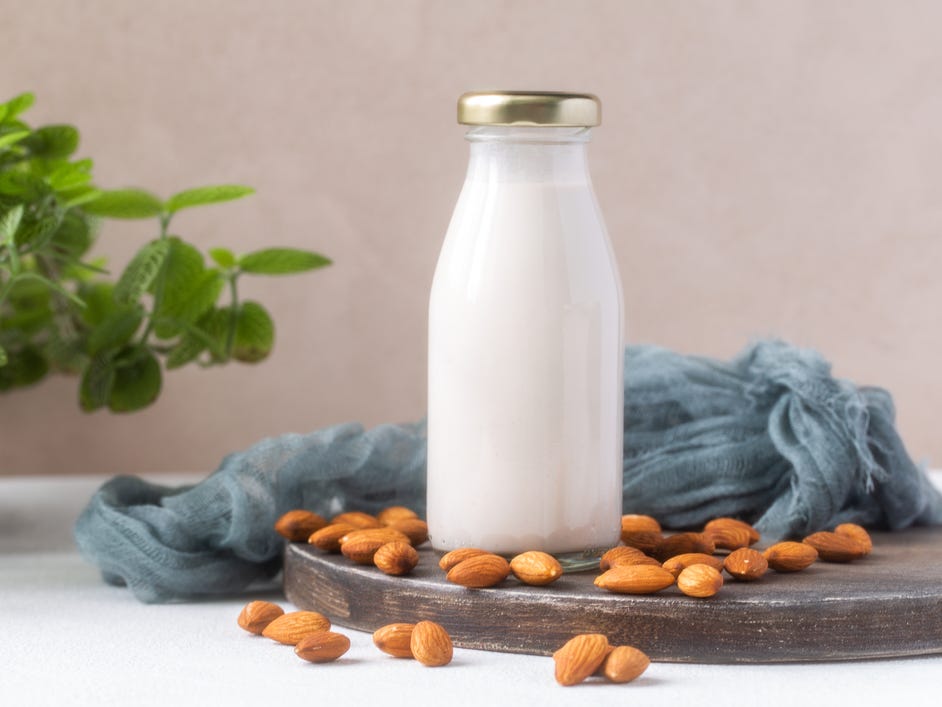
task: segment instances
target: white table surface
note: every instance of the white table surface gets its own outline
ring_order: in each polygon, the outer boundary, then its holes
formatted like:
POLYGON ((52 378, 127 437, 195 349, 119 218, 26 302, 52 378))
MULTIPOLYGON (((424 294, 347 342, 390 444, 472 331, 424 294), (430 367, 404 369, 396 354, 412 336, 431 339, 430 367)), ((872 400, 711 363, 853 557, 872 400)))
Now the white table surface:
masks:
MULTIPOLYGON (((624 686, 593 682, 566 689, 555 684, 551 658, 456 649, 453 663, 443 668, 426 668, 414 661, 389 658, 374 649, 369 634, 339 628, 351 638, 352 649, 335 664, 313 665, 297 659, 291 648, 248 635, 236 626, 236 618, 246 598, 167 605, 141 605, 127 590, 103 584, 96 569, 82 561, 72 541, 72 526, 80 510, 104 477, 0 477, 0 705, 320 705, 568 705, 738 705, 802 705, 908 707, 942 704, 942 656, 838 663, 755 665, 652 664, 640 679, 624 686)), ((160 480, 171 483, 194 478, 161 476, 160 480)), ((264 597, 290 607, 281 595, 264 597)), ((934 472, 934 481, 942 486, 942 474, 934 472)))

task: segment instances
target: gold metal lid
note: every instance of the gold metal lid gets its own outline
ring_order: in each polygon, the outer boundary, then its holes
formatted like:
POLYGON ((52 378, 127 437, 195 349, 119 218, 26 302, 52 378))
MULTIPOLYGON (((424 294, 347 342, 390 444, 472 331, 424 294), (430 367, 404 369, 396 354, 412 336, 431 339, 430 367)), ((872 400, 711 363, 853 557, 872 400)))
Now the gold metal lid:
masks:
POLYGON ((576 127, 590 127, 599 125, 601 121, 601 102, 595 95, 584 93, 542 92, 527 91, 488 91, 464 93, 458 100, 457 118, 459 123, 469 125, 576 127))

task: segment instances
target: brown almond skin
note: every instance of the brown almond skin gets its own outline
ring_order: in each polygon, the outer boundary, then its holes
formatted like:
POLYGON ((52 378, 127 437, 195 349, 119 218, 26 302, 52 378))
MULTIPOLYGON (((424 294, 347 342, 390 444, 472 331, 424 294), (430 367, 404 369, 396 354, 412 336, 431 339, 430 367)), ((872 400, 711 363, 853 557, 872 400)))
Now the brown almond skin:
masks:
POLYGON ((753 581, 762 577, 768 569, 768 563, 762 553, 750 548, 739 548, 726 557, 724 561, 724 568, 734 578, 741 581, 753 581))
POLYGON ((579 683, 595 673, 612 650, 606 637, 601 634, 580 634, 571 639, 553 654, 555 665, 555 679, 560 685, 571 686, 579 683))
POLYGON ((749 547, 752 543, 751 536, 748 530, 744 528, 733 526, 720 526, 703 532, 713 541, 716 549, 734 550, 745 547, 749 547))
POLYGON ((261 635, 266 626, 275 619, 284 614, 284 610, 279 606, 273 603, 259 600, 250 602, 243 607, 238 618, 238 625, 245 630, 256 635, 261 635))
POLYGON ((307 542, 326 552, 339 552, 341 546, 340 542, 342 538, 355 529, 352 525, 345 523, 335 523, 327 526, 311 534, 307 542))
POLYGON ((491 587, 503 582, 510 573, 510 566, 506 559, 498 555, 490 553, 473 556, 458 563, 449 570, 446 576, 448 581, 470 588, 477 589, 491 587))
POLYGON ((563 570, 557 559, 547 553, 539 551, 528 551, 515 556, 510 562, 510 570, 518 580, 528 585, 545 586, 559 579, 563 575, 563 570))
POLYGON ((610 681, 614 683, 626 683, 635 679, 645 672, 650 663, 649 657, 639 649, 629 646, 618 646, 613 649, 604 660, 600 672, 610 681))
POLYGON ((387 527, 394 529, 406 535, 413 546, 417 546, 422 544, 428 540, 428 527, 426 522, 418 518, 405 519, 395 520, 388 523, 387 527))
POLYGON ((658 544, 653 553, 654 557, 663 562, 677 555, 691 553, 701 553, 711 555, 715 552, 715 546, 709 535, 702 533, 685 532, 666 537, 658 544))
POLYGON ((441 625, 431 621, 419 621, 413 629, 410 640, 411 653, 416 660, 428 667, 436 667, 446 665, 453 659, 453 647, 451 639, 447 632, 441 625))
POLYGON ((662 528, 658 521, 651 516, 638 514, 627 514, 622 516, 621 521, 621 532, 651 532, 662 533, 662 528))
POLYGON ((660 566, 644 565, 626 565, 612 568, 596 578, 594 582, 596 586, 615 593, 632 594, 648 594, 657 592, 672 585, 675 580, 674 575, 660 566))
POLYGON ((767 561, 770 568, 778 572, 795 572, 803 570, 812 565, 818 558, 818 552, 811 545, 799 542, 785 541, 771 546, 764 551, 763 555, 767 561))
POLYGON ((872 540, 867 530, 861 526, 853 523, 845 523, 837 526, 834 530, 835 534, 847 536, 860 542, 862 546, 865 550, 865 554, 869 554, 872 550, 872 540))
POLYGON ((670 558, 661 565, 676 577, 680 574, 683 569, 695 564, 705 564, 719 571, 723 569, 723 558, 703 553, 685 553, 670 558))
POLYGON ((704 532, 709 532, 718 528, 728 528, 732 527, 741 528, 747 531, 750 536, 750 545, 754 544, 760 540, 760 533, 750 524, 740 520, 728 517, 721 517, 709 521, 704 527, 704 532))
POLYGON ((446 553, 439 559, 439 567, 446 573, 463 560, 480 555, 491 554, 482 549, 469 547, 465 548, 459 548, 446 553))
POLYGON ((657 548, 663 540, 663 536, 660 532, 648 531, 631 531, 621 533, 621 540, 627 546, 633 547, 648 555, 653 556, 657 548))
POLYGON ((307 510, 295 509, 284 514, 275 522, 274 530, 291 542, 305 542, 311 534, 328 525, 327 521, 322 516, 307 510))
POLYGON ((391 542, 402 542, 409 544, 408 537, 400 532, 388 527, 377 528, 359 529, 351 531, 340 539, 340 545, 341 553, 355 563, 365 565, 373 564, 374 554, 384 545, 391 542))
POLYGON ((839 534, 832 532, 822 531, 806 537, 803 542, 813 547, 818 553, 819 557, 822 561, 842 563, 849 562, 863 557, 868 553, 866 545, 857 539, 845 534, 839 534))
POLYGON ((295 652, 298 657, 313 663, 324 663, 334 661, 347 652, 351 646, 349 638, 341 634, 329 631, 307 635, 295 645, 295 652))
POLYGON ((406 575, 416 567, 419 561, 419 554, 412 545, 407 542, 398 541, 386 544, 377 549, 373 557, 374 564, 386 574, 394 576, 406 575))
POLYGON ((630 564, 643 564, 653 559, 636 548, 628 546, 617 546, 605 552, 600 559, 599 567, 602 572, 616 566, 630 564))
POLYGON ((382 527, 382 525, 376 517, 361 511, 348 511, 335 516, 330 520, 330 524, 345 523, 357 528, 361 529, 382 527))
POLYGON ((407 623, 394 623, 382 627, 373 633, 373 641, 377 648, 387 654, 399 658, 412 658, 411 639, 415 624, 407 623))
POLYGON ((283 644, 296 645, 301 639, 310 634, 328 631, 331 627, 330 621, 324 616, 316 612, 308 611, 297 611, 286 613, 270 622, 263 631, 262 635, 283 644))
POLYGON ((418 518, 417 513, 411 509, 403 506, 395 506, 385 508, 376 515, 376 519, 383 525, 388 525, 392 522, 402 520, 414 518, 418 518))
POLYGON ((697 598, 707 598, 716 595, 723 585, 723 578, 718 569, 706 564, 693 564, 682 570, 676 580, 678 588, 686 595, 697 598))

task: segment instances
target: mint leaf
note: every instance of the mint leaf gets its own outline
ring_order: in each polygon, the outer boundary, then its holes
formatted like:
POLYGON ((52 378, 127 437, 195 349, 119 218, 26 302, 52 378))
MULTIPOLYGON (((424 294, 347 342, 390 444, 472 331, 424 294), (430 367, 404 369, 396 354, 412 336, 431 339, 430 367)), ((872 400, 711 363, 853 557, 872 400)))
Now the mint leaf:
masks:
POLYGON ((143 319, 143 310, 139 307, 124 307, 114 312, 107 317, 96 327, 92 331, 88 338, 87 345, 87 351, 89 355, 94 356, 105 351, 119 349, 128 343, 137 331, 143 319))
POLYGON ((0 122, 8 122, 13 120, 21 113, 28 109, 33 105, 35 98, 32 93, 27 92, 19 95, 0 105, 0 122))
POLYGON ((115 378, 115 371, 113 362, 111 357, 106 355, 99 355, 92 358, 82 376, 79 392, 79 404, 83 411, 90 412, 104 407, 107 403, 111 394, 115 378))
POLYGON ((235 185, 219 185, 213 186, 200 187, 179 192, 171 196, 167 201, 165 206, 168 212, 173 213, 182 209, 234 200, 254 193, 254 189, 245 186, 235 185))
POLYGON ((198 277, 185 282, 186 287, 179 286, 172 290, 168 288, 157 312, 158 323, 155 328, 156 335, 161 338, 173 338, 187 325, 195 322, 214 306, 226 282, 217 269, 203 271, 198 277))
POLYGON ((8 361, 6 350, 0 345, 0 367, 3 367, 7 365, 8 361))
POLYGON ((22 204, 18 204, 7 211, 0 219, 0 245, 12 245, 15 241, 15 235, 23 217, 24 208, 22 204))
POLYGON ((152 218, 160 215, 164 211, 160 200, 152 194, 143 190, 135 189, 120 189, 100 192, 97 198, 83 205, 83 210, 92 215, 111 218, 124 219, 135 219, 152 218))
POLYGON ((22 144, 29 149, 34 156, 50 160, 66 158, 77 149, 79 142, 79 132, 71 125, 50 125, 38 128, 30 135, 22 140, 22 144))
POLYGON ((274 324, 268 312, 259 304, 253 301, 245 301, 239 309, 232 355, 236 359, 243 362, 254 363, 265 359, 271 352, 274 341, 274 324))
POLYGON ((320 254, 313 252, 289 248, 269 248, 246 254, 239 259, 239 266, 243 272, 255 274, 274 275, 298 273, 330 265, 332 261, 320 254))
POLYGON ((210 256, 220 267, 228 269, 233 267, 237 264, 237 260, 234 254, 229 249, 223 248, 212 248, 208 251, 210 256))
POLYGON ((7 352, 8 361, 5 366, 0 367, 0 391, 8 390, 17 387, 23 387, 34 384, 40 380, 48 373, 49 367, 47 362, 40 352, 33 346, 28 345, 18 351, 7 352))
POLYGON ((17 131, 7 132, 6 134, 0 135, 0 149, 7 147, 21 141, 31 134, 29 130, 24 131, 17 131))
POLYGON ((146 407, 155 401, 159 395, 162 384, 162 376, 159 363, 155 356, 146 348, 138 348, 129 353, 129 360, 117 362, 112 389, 108 401, 108 408, 114 412, 132 412, 146 407))
POLYGON ((137 302, 154 281, 169 253, 171 244, 169 239, 159 239, 150 242, 140 249, 125 269, 114 289, 114 298, 117 303, 128 304, 137 302))

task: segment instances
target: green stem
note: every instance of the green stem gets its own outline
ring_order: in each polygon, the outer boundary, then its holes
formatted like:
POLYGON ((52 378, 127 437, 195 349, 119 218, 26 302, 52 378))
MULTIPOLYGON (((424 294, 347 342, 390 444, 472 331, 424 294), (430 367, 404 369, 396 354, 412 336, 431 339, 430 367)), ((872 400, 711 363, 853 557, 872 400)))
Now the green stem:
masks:
POLYGON ((238 321, 238 310, 239 304, 237 288, 237 284, 238 272, 236 271, 229 276, 229 283, 231 299, 230 319, 226 342, 226 362, 231 359, 234 343, 235 334, 238 321))

